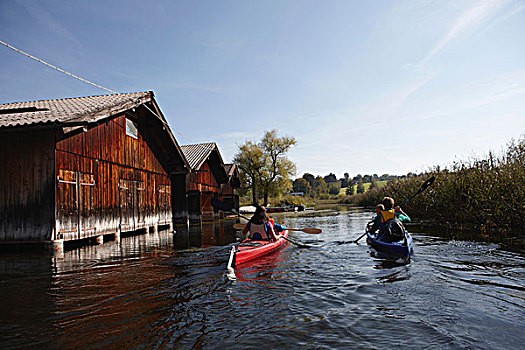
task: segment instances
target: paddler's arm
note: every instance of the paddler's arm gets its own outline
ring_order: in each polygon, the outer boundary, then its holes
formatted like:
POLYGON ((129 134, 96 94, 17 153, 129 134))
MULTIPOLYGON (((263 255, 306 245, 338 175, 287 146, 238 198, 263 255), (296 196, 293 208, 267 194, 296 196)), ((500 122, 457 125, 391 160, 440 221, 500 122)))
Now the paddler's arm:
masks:
POLYGON ((394 210, 395 210, 395 214, 396 218, 400 220, 402 222, 411 222, 411 220, 409 216, 398 206, 396 206, 394 210))
POLYGON ((274 241, 278 240, 281 236, 280 234, 276 234, 271 223, 270 222, 267 226, 268 231, 270 234, 270 235, 274 241))
POLYGON ((374 233, 379 229, 381 221, 380 216, 381 215, 377 215, 375 218, 371 227, 368 231, 372 233, 374 233))
POLYGON ((248 222, 245 226, 242 232, 243 233, 243 237, 246 237, 249 231, 250 226, 250 222, 248 222))

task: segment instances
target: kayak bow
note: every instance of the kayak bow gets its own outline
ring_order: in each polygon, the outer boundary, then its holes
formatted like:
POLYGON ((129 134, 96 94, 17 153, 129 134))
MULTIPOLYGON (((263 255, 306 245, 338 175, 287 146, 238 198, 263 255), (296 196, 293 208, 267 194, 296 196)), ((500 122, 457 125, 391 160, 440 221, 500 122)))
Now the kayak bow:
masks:
POLYGON ((229 266, 234 267, 246 262, 268 254, 277 250, 283 247, 287 244, 287 240, 284 238, 287 238, 289 232, 290 231, 286 230, 281 233, 282 237, 275 241, 265 241, 245 240, 233 248, 233 258, 231 262, 229 262, 229 266))

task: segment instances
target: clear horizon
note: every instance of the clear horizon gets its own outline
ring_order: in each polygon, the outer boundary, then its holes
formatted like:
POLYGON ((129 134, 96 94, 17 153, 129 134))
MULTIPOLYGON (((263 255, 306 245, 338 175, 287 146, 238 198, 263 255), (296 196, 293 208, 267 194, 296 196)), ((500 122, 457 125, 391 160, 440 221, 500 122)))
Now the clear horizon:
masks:
MULTIPOLYGON (((292 135, 299 141, 288 155, 297 165, 297 178, 306 173, 323 176, 333 173, 340 179, 346 171, 352 177, 358 175, 419 173, 435 166, 448 166, 455 161, 484 156, 489 151, 500 152, 509 141, 525 135, 525 1, 404 1, 360 2, 337 1, 321 2, 296 0, 272 3, 248 1, 141 2, 137 1, 45 2, 20 0, 0 2, 0 39, 43 60, 88 80, 119 92, 153 91, 180 145, 216 141, 226 162, 231 162, 238 146, 248 139, 259 140, 266 130, 277 129, 280 135, 292 135)), ((0 95, 2 103, 106 94, 107 92, 67 76, 0 45, 0 95)))

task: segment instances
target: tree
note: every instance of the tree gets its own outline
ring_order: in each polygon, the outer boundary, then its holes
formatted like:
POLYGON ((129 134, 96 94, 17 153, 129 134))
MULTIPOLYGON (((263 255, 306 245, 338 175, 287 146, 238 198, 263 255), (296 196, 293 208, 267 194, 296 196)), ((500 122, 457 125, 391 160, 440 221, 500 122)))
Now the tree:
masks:
POLYGON ((364 193, 365 191, 364 186, 363 179, 359 179, 357 183, 357 188, 356 192, 359 193, 364 193))
POLYGON ((324 180, 327 184, 329 183, 336 182, 338 181, 335 175, 336 174, 331 173, 330 174, 326 176, 323 178, 324 180))
POLYGON ((264 167, 263 176, 261 180, 263 189, 264 204, 268 203, 268 199, 269 195, 281 192, 283 188, 290 185, 290 176, 295 175, 296 169, 295 164, 286 157, 286 154, 292 146, 294 146, 297 142, 295 138, 287 136, 279 137, 277 135, 277 130, 273 129, 273 130, 265 132, 260 144, 266 157, 266 163, 264 167))
POLYGON ((334 195, 338 195, 340 192, 341 187, 341 183, 338 181, 334 182, 332 182, 328 184, 329 186, 329 194, 334 195))
POLYGON ((354 192, 354 185, 352 184, 350 185, 346 188, 346 195, 352 195, 356 194, 354 192))
POLYGON ((372 179, 371 186, 370 184, 369 190, 371 190, 379 187, 378 185, 378 181, 377 183, 376 179, 372 179))
POLYGON ((295 175, 295 164, 285 156, 291 146, 295 145, 296 141, 294 137, 278 137, 276 129, 271 131, 266 131, 260 142, 246 141, 245 144, 241 145, 233 160, 239 166, 242 176, 247 179, 248 184, 252 189, 252 201, 255 206, 262 193, 265 205, 268 201, 269 195, 287 191, 291 186, 290 176, 295 175))
POLYGON ((312 187, 312 192, 313 192, 315 196, 320 196, 320 195, 328 192, 328 186, 324 180, 321 176, 317 176, 314 181, 314 185, 312 187))
POLYGON ((344 173, 344 178, 342 178, 339 180, 341 183, 341 187, 344 188, 348 187, 349 185, 349 179, 350 181, 349 175, 348 173, 344 173))
POLYGON ((306 194, 310 193, 311 189, 311 186, 309 182, 303 178, 299 178, 295 180, 294 179, 292 187, 294 192, 302 192, 306 194))
POLYGON ((312 188, 313 188, 313 185, 315 181, 315 176, 309 173, 305 173, 303 176, 303 180, 304 178, 309 183, 312 188))
POLYGON ((247 141, 244 145, 240 146, 238 151, 233 160, 235 164, 239 167, 241 178, 246 180, 247 184, 252 190, 252 202, 255 206, 257 203, 257 199, 259 194, 260 180, 262 176, 262 171, 264 164, 265 158, 263 155, 263 149, 255 143, 251 141, 247 141))

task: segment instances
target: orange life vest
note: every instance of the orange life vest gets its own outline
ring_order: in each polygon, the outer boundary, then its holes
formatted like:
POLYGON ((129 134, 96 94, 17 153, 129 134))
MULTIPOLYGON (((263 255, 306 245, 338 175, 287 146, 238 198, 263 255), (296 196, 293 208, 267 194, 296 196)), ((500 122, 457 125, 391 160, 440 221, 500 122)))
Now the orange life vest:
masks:
POLYGON ((382 223, 386 223, 388 220, 395 219, 395 213, 394 209, 390 209, 390 210, 381 211, 381 221, 382 223))

